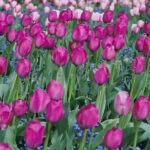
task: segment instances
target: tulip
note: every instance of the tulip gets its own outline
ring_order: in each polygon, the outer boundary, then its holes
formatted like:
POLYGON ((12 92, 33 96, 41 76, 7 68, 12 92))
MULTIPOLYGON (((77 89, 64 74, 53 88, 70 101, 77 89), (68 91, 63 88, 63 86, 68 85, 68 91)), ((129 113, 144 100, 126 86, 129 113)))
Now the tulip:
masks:
POLYGON ((26 77, 29 73, 31 64, 29 59, 27 58, 24 58, 20 59, 16 66, 16 72, 19 77, 26 77))
POLYGON ((125 40, 123 36, 121 35, 117 35, 114 37, 114 40, 113 44, 115 48, 115 50, 119 50, 122 49, 125 43, 125 40))
POLYGON ((136 45, 135 46, 138 51, 143 51, 144 45, 145 36, 142 35, 138 37, 136 41, 136 45))
POLYGON ((17 46, 14 53, 16 58, 19 59, 23 58, 20 54, 18 50, 18 48, 17 46))
POLYGON ((6 21, 7 25, 12 25, 13 23, 13 15, 9 14, 8 14, 6 18, 6 21))
POLYGON ((50 8, 47 6, 45 8, 44 6, 44 11, 47 15, 50 11, 50 8))
POLYGON ((26 31, 28 30, 22 29, 18 31, 17 34, 16 40, 17 42, 21 40, 22 38, 30 36, 28 35, 30 34, 26 31))
POLYGON ((47 49, 51 49, 54 48, 55 44, 55 39, 52 37, 46 37, 45 43, 43 47, 47 49))
POLYGON ((8 143, 0 143, 0 150, 13 150, 9 147, 8 143))
POLYGON ((112 24, 107 24, 105 28, 106 28, 106 35, 112 35, 114 31, 114 28, 112 24))
POLYGON ((143 20, 139 20, 137 23, 137 25, 139 28, 143 28, 144 26, 144 21, 143 20))
POLYGON ((36 120, 32 120, 28 122, 26 128, 25 127, 24 138, 25 142, 27 146, 31 148, 35 148, 41 145, 42 143, 43 138, 44 134, 44 127, 41 123, 40 121, 36 120))
POLYGON ((82 47, 83 45, 83 43, 81 42, 71 41, 73 42, 69 42, 69 47, 70 51, 72 51, 76 48, 78 47, 82 47))
POLYGON ((8 31, 6 36, 8 41, 10 42, 14 42, 15 41, 17 36, 17 32, 14 28, 10 28, 8 31))
POLYGON ((7 66, 7 59, 2 56, 0 56, 0 76, 2 73, 3 75, 5 71, 7 66))
POLYGON ((145 33, 148 35, 150 35, 150 21, 148 21, 144 23, 144 28, 143 28, 145 33))
POLYGON ((148 5, 147 12, 147 16, 150 17, 150 5, 148 5))
POLYGON ((4 128, 10 123, 13 116, 12 111, 12 106, 9 104, 5 104, 4 102, 0 102, 0 127, 1 129, 4 128))
POLYGON ((88 48, 93 51, 97 51, 99 49, 100 45, 100 40, 98 38, 94 38, 94 37, 90 39, 88 43, 88 48))
POLYGON ((30 29, 30 32, 31 36, 34 36, 42 31, 42 26, 38 23, 36 23, 32 25, 30 29))
POLYGON ((51 34, 55 34, 56 30, 56 28, 57 24, 54 22, 50 22, 48 25, 48 33, 51 34))
POLYGON ((58 100, 62 98, 63 94, 63 88, 61 82, 53 80, 51 80, 48 84, 46 90, 50 98, 53 99, 58 100))
POLYGON ((110 149, 114 149, 118 148, 121 144, 122 142, 122 138, 123 134, 121 129, 119 128, 114 127, 112 128, 107 130, 107 132, 105 133, 103 141, 105 146, 110 149))
POLYGON ((24 14, 21 20, 21 25, 25 27, 26 27, 32 23, 32 19, 30 15, 26 14, 24 14))
POLYGON ((80 65, 81 65, 86 61, 87 55, 87 54, 84 48, 80 47, 75 48, 73 51, 72 51, 70 55, 70 59, 73 64, 77 66, 80 65))
POLYGON ((55 47, 57 48, 51 51, 51 58, 54 63, 60 66, 62 66, 66 64, 68 60, 68 53, 66 48, 62 46, 57 46, 59 47, 55 47))
POLYGON ((34 37, 35 46, 38 48, 40 48, 44 46, 46 39, 46 34, 43 32, 39 32, 41 33, 36 34, 34 37))
POLYGON ((115 97, 114 106, 115 111, 120 115, 124 115, 128 114, 131 108, 131 100, 129 94, 125 91, 121 91, 117 93, 115 97))
POLYGON ((53 123, 55 123, 59 121, 64 115, 64 111, 63 107, 62 102, 61 100, 51 100, 48 105, 46 109, 45 117, 47 121, 49 121, 53 123))
POLYGON ((59 15, 59 21, 64 22, 68 21, 72 19, 72 11, 68 8, 69 9, 63 10, 61 11, 59 15))
POLYGON ((30 102, 29 108, 31 112, 35 113, 39 113, 43 111, 43 109, 44 111, 50 101, 49 94, 48 96, 47 92, 41 89, 37 89, 31 94, 30 94, 28 98, 29 98, 30 102))
POLYGON ((145 37, 143 49, 143 52, 146 56, 150 56, 150 37, 145 37))
POLYGON ((37 23, 39 21, 40 17, 40 16, 39 12, 35 11, 33 13, 32 11, 31 18, 32 16, 32 21, 33 23, 37 23))
POLYGON ((75 9, 74 11, 73 9, 73 19, 80 20, 81 19, 81 15, 83 11, 84 10, 79 9, 75 9))
POLYGON ((28 106, 25 100, 19 99, 18 99, 14 101, 12 105, 12 110, 14 115, 19 117, 23 116, 26 112, 28 108, 28 106))
POLYGON ((103 39, 105 37, 106 33, 106 28, 101 25, 99 25, 94 28, 95 36, 100 39, 103 39))
POLYGON ((6 22, 0 21, 0 35, 1 35, 5 34, 7 29, 7 25, 6 22))
POLYGON ((90 18, 90 11, 86 10, 83 10, 82 14, 81 15, 81 20, 88 21, 90 18))
POLYGON ((56 29, 56 33, 55 33, 57 37, 62 38, 65 36, 66 32, 66 28, 65 24, 60 22, 60 23, 57 24, 56 29))
POLYGON ((139 120, 143 120, 147 118, 149 114, 150 110, 150 104, 149 99, 145 96, 139 96, 136 100, 133 106, 133 112, 132 110, 133 117, 139 120))
POLYGON ((0 12, 0 22, 5 22, 6 20, 6 14, 4 12, 0 12))
POLYGON ((50 11, 48 15, 48 18, 51 23, 51 21, 54 22, 58 19, 57 14, 57 12, 55 11, 50 11))
POLYGON ((111 21, 113 17, 113 11, 112 10, 109 10, 105 11, 105 12, 103 16, 103 22, 107 23, 111 22, 111 21))
POLYGON ((95 38, 93 30, 89 30, 88 36, 87 40, 89 41, 91 38, 95 38))
POLYGON ((99 64, 98 67, 95 68, 93 72, 93 78, 94 82, 98 83, 100 85, 104 84, 108 79, 109 75, 109 71, 106 65, 104 64, 99 64))
POLYGON ((97 22, 100 21, 100 13, 96 12, 93 12, 91 18, 91 19, 93 22, 97 22))
POLYGON ((113 45, 114 38, 112 36, 109 36, 105 37, 102 41, 102 47, 103 49, 108 46, 111 45, 113 45))
POLYGON ((76 116, 76 120, 78 124, 80 127, 81 128, 85 129, 86 128, 93 128, 97 123, 99 119, 98 111, 97 107, 93 104, 86 104, 88 105, 84 106, 81 108, 80 109, 77 113, 76 116))

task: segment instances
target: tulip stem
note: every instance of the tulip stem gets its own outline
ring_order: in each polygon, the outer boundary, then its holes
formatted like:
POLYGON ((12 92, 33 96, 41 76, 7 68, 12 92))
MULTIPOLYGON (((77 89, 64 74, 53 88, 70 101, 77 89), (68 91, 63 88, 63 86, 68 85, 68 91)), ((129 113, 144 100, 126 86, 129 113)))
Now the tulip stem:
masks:
POLYGON ((122 128, 121 127, 122 115, 120 115, 119 121, 118 128, 122 128))
POLYGON ((84 148, 86 136, 87 130, 85 129, 84 128, 83 133, 80 145, 79 146, 79 150, 83 150, 84 148))
POLYGON ((136 78, 136 74, 133 74, 132 78, 132 82, 130 94, 131 99, 133 102, 132 98, 133 100, 133 93, 135 82, 136 78))
POLYGON ((33 119, 36 119, 36 113, 33 114, 33 119))
POLYGON ((133 150, 136 150, 137 139, 138 135, 138 131, 140 123, 140 121, 137 121, 136 124, 135 134, 134 137, 133 150))
POLYGON ((97 92, 96 107, 99 108, 99 98, 101 90, 103 86, 101 85, 99 85, 97 92))
POLYGON ((51 124, 49 121, 47 124, 47 131, 46 138, 44 142, 44 146, 43 150, 47 150, 46 149, 48 145, 49 138, 50 134, 51 124))
POLYGON ((17 129, 19 121, 19 118, 16 117, 15 120, 15 129, 14 138, 14 142, 15 144, 17 133, 17 129))

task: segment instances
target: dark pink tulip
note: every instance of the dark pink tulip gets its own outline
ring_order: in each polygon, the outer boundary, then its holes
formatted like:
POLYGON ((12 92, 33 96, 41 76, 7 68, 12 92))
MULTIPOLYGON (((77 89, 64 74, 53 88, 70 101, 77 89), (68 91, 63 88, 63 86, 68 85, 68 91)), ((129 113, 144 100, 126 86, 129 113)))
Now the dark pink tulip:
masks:
POLYGON ((97 51, 99 49, 100 45, 100 40, 98 38, 94 37, 90 39, 88 43, 88 48, 92 51, 97 51))
POLYGON ((62 46, 57 46, 59 47, 55 47, 57 48, 51 51, 51 58, 54 63, 60 66, 62 66, 66 64, 68 60, 68 52, 66 48, 62 46))
POLYGON ((118 148, 121 144, 122 143, 123 133, 121 129, 119 128, 114 127, 112 128, 107 130, 107 132, 105 133, 103 141, 105 146, 110 149, 114 149, 118 148))
POLYGON ((145 33, 148 35, 150 35, 150 21, 148 21, 144 23, 144 28, 143 28, 145 33))
POLYGON ((94 34, 93 30, 89 30, 88 36, 87 40, 89 41, 90 39, 95 37, 94 34))
POLYGON ((106 65, 107 64, 99 64, 98 67, 95 68, 93 72, 93 78, 94 82, 95 82, 101 85, 102 84, 103 84, 108 80, 109 76, 109 71, 106 65))
POLYGON ((1 35, 5 34, 7 29, 7 25, 6 22, 0 21, 0 35, 1 35))
POLYGON ((63 10, 61 11, 59 15, 59 21, 64 22, 68 21, 72 19, 72 11, 68 8, 69 9, 63 10))
POLYGON ((18 50, 18 48, 17 46, 14 53, 16 58, 19 59, 23 58, 20 54, 18 50))
POLYGON ((114 108, 116 112, 120 115, 124 115, 128 114, 131 108, 131 102, 130 95, 125 91, 121 91, 117 93, 115 97, 114 104, 114 108))
POLYGON ((103 39, 106 35, 106 28, 103 26, 101 25, 99 25, 94 28, 95 36, 100 39, 103 39))
POLYGON ((17 32, 14 28, 10 28, 8 31, 6 36, 8 41, 10 42, 14 42, 15 41, 17 36, 17 32))
POLYGON ((43 47, 45 43, 46 39, 46 34, 43 32, 41 32, 37 34, 34 36, 34 42, 36 47, 39 48, 43 47))
POLYGON ((66 32, 66 27, 64 23, 60 22, 61 23, 58 23, 56 27, 56 31, 55 35, 60 38, 63 38, 65 36, 66 32))
POLYGON ((139 96, 136 100, 133 106, 133 112, 132 110, 133 117, 139 120, 143 120, 147 118, 149 114, 150 110, 150 104, 149 99, 145 96, 139 96))
POLYGON ((26 56, 30 53, 32 46, 32 39, 29 35, 28 37, 24 37, 19 40, 17 46, 18 46, 18 50, 21 56, 26 56))
POLYGON ((135 46, 138 51, 143 51, 144 43, 145 37, 147 36, 142 35, 138 37, 136 41, 136 45, 135 46))
POLYGON ((7 59, 2 56, 0 56, 0 75, 4 73, 6 69, 7 65, 7 59))
POLYGON ((24 115, 26 112, 28 108, 28 106, 25 100, 19 99, 18 99, 14 101, 12 105, 13 115, 14 113, 14 115, 19 117, 24 115))
POLYGON ((0 143, 0 150, 13 150, 9 147, 8 143, 0 143))
POLYGON ((17 34, 16 40, 17 42, 21 40, 22 38, 30 36, 28 35, 30 34, 26 31, 28 30, 22 29, 18 31, 17 34))
POLYGON ((73 14, 72 10, 69 8, 67 8, 68 16, 67 22, 68 21, 72 20, 73 14))
POLYGON ((29 108, 31 112, 35 113, 39 113, 43 111, 47 106, 47 105, 50 101, 49 94, 48 96, 47 92, 42 89, 37 89, 31 94, 30 94, 28 98, 29 98, 30 102, 29 108))
POLYGON ((46 90, 50 98, 53 99, 58 100, 62 98, 63 94, 63 87, 60 81, 52 80, 51 79, 47 86, 46 90))
POLYGON ((125 43, 125 40, 123 36, 121 35, 116 35, 114 38, 114 43, 113 44, 115 48, 115 50, 119 50, 122 49, 125 43))
POLYGON ((44 132, 44 128, 45 128, 41 123, 39 120, 32 120, 28 122, 26 128, 25 127, 24 138, 25 142, 27 146, 31 148, 35 148, 41 145, 43 140, 44 132))
POLYGON ((111 35, 109 36, 113 35, 114 29, 113 25, 111 24, 107 24, 105 28, 106 28, 106 35, 111 35))
POLYGON ((84 106, 81 108, 80 109, 76 115, 76 120, 78 124, 80 127, 81 128, 93 128, 97 123, 99 119, 98 111, 97 107, 93 104, 86 104, 88 105, 84 106))
POLYGON ((150 16, 150 3, 147 8, 147 14, 149 18, 150 16))
POLYGON ((76 41, 83 41, 87 39, 88 38, 89 28, 88 24, 85 22, 83 23, 78 24, 73 28, 72 35, 72 39, 76 41))
POLYGON ((30 29, 30 32, 31 36, 34 36, 42 31, 42 27, 41 24, 37 23, 36 23, 32 25, 30 29))
POLYGON ((8 14, 6 18, 6 21, 7 25, 12 25, 13 23, 13 15, 12 14, 8 14))
POLYGON ((0 23, 1 21, 4 22, 6 21, 6 14, 4 12, 0 12, 0 23))
POLYGON ((0 102, 0 119, 1 117, 0 122, 0 127, 1 129, 4 128, 10 123, 13 116, 12 111, 12 105, 8 104, 3 103, 5 102, 0 102))
POLYGON ((104 12, 103 18, 103 22, 107 23, 111 22, 111 21, 113 17, 113 11, 112 10, 108 10, 104 12))
POLYGON ((144 41, 143 52, 146 56, 150 56, 150 37, 146 37, 144 41))
POLYGON ((115 51, 114 46, 112 45, 107 45, 102 51, 102 58, 105 60, 110 60, 114 59, 116 54, 115 51))
POLYGON ((54 22, 58 19, 57 14, 57 12, 55 11, 50 11, 48 15, 48 18, 50 22, 54 22))
POLYGON ((47 49, 51 49, 54 48, 55 44, 55 39, 52 37, 46 37, 46 39, 43 47, 47 49))
POLYGON ((113 45, 114 38, 111 36, 106 36, 102 41, 102 47, 103 49, 109 45, 113 45))
POLYGON ((64 111, 63 107, 62 102, 61 100, 51 100, 48 105, 46 109, 45 117, 47 121, 49 121, 53 123, 55 123, 59 121, 64 115, 64 111))
POLYGON ((56 28, 57 24, 54 22, 50 22, 48 25, 48 33, 51 34, 55 34, 56 30, 56 28))
POLYGON ((69 42, 69 47, 70 51, 72 51, 76 48, 78 47, 82 47, 83 43, 81 42, 71 41, 73 42, 69 42))
POLYGON ((16 72, 19 77, 26 77, 29 73, 31 64, 29 59, 27 58, 23 58, 19 60, 16 66, 16 72))
POLYGON ((73 64, 77 66, 80 65, 81 65, 86 61, 87 55, 87 54, 84 48, 80 47, 75 48, 73 51, 72 51, 70 55, 70 59, 73 64))
POLYGON ((138 74, 142 72, 145 66, 145 57, 141 55, 137 56, 133 59, 131 66, 132 73, 133 72, 138 74))
POLYGON ((25 27, 26 27, 32 23, 32 17, 30 15, 26 14, 24 14, 21 20, 21 25, 25 27))
POLYGON ((90 18, 90 11, 86 10, 83 10, 82 14, 81 15, 81 20, 88 21, 90 18))

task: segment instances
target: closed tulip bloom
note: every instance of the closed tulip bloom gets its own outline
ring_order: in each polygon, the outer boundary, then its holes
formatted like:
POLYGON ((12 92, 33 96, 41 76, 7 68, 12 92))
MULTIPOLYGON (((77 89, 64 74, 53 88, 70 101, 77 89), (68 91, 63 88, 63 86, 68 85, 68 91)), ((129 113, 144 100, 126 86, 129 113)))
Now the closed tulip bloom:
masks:
POLYGON ((150 55, 150 37, 146 37, 144 41, 143 52, 145 55, 149 57, 150 55))
POLYGON ((31 36, 34 36, 42 31, 42 27, 41 24, 37 23, 36 23, 32 25, 30 29, 30 32, 31 36))
POLYGON ((138 37, 136 41, 136 45, 135 46, 138 51, 143 51, 144 43, 145 37, 147 36, 142 35, 138 37))
POLYGON ((148 21, 144 23, 144 28, 143 28, 145 33, 148 35, 150 35, 150 21, 148 21))
POLYGON ((131 108, 131 100, 129 94, 125 91, 121 91, 117 93, 115 97, 114 104, 114 108, 116 112, 120 115, 124 115, 128 114, 131 108))
POLYGON ((81 15, 81 20, 88 21, 90 18, 90 11, 86 10, 83 10, 82 14, 81 15))
POLYGON ((88 36, 87 40, 89 41, 90 39, 95 37, 94 34, 93 30, 89 30, 88 36))
POLYGON ((6 22, 0 21, 0 35, 4 35, 5 34, 7 29, 7 26, 6 22))
POLYGON ((19 59, 23 58, 20 54, 18 50, 18 48, 17 46, 14 53, 16 58, 19 59))
POLYGON ((8 143, 0 143, 0 150, 13 150, 9 147, 8 143))
POLYGON ((27 146, 31 148, 35 148, 41 145, 43 140, 44 132, 44 127, 45 129, 44 124, 43 126, 39 120, 32 120, 28 122, 26 128, 25 127, 24 138, 25 142, 27 146))
POLYGON ((5 71, 7 66, 7 59, 2 56, 0 56, 0 76, 2 73, 3 75, 5 71))
POLYGON ((114 127, 112 128, 107 130, 107 132, 105 133, 103 141, 105 146, 110 149, 114 149, 118 148, 121 144, 122 143, 123 133, 121 129, 119 128, 114 127))
POLYGON ((94 28, 95 36, 100 39, 103 39, 106 35, 106 28, 101 25, 99 25, 94 28))
POLYGON ((99 64, 98 67, 95 68, 93 72, 93 81, 99 84, 100 85, 104 84, 108 79, 109 77, 109 71, 106 65, 104 64, 99 64))
POLYGON ((60 22, 61 23, 58 23, 56 27, 56 31, 55 35, 60 38, 63 38, 65 36, 66 32, 66 28, 65 24, 60 22))
POLYGON ((52 80, 51 79, 47 86, 46 90, 50 98, 53 99, 58 100, 62 98, 63 94, 63 87, 60 81, 52 80))
POLYGON ((62 46, 57 46, 59 47, 55 47, 57 48, 51 51, 51 58, 54 63, 60 66, 62 66, 66 64, 68 60, 68 52, 66 48, 62 46))
POLYGON ((149 99, 145 96, 139 96, 135 101, 135 102, 133 106, 133 112, 132 110, 133 117, 139 120, 143 120, 147 118, 149 114, 150 110, 150 104, 149 99))
POLYGON ((12 111, 12 105, 8 104, 3 103, 5 102, 0 102, 0 127, 1 129, 4 128, 10 123, 13 116, 12 111))
POLYGON ((43 111, 47 106, 47 105, 50 101, 49 94, 48 96, 47 92, 42 89, 37 89, 31 94, 30 94, 28 98, 29 98, 30 103, 29 108, 31 112, 35 113, 39 113, 43 111))
POLYGON ((132 73, 133 72, 138 74, 142 72, 145 66, 145 57, 141 55, 137 56, 133 59, 131 66, 132 73))
POLYGON ((92 51, 97 51, 99 49, 100 45, 100 40, 97 38, 94 37, 90 39, 88 43, 88 48, 92 51))
POLYGON ((14 101, 12 105, 12 110, 14 115, 19 117, 23 116, 26 112, 28 108, 28 106, 25 100, 19 99, 18 99, 14 101))
POLYGON ((8 14, 6 18, 6 21, 7 25, 12 25, 13 23, 13 15, 9 14, 8 14))
POLYGON ((113 17, 113 11, 112 10, 108 10, 104 12, 103 18, 103 22, 107 23, 111 22, 111 21, 113 17))
POLYGON ((73 51, 72 51, 70 55, 70 59, 73 64, 77 66, 80 65, 81 65, 86 61, 87 55, 87 54, 84 48, 80 47, 75 48, 73 51))
POLYGON ((149 18, 150 16, 150 4, 149 4, 147 10, 147 14, 149 18))
POLYGON ((0 12, 0 23, 1 21, 4 22, 6 21, 6 14, 4 12, 0 12))
POLYGON ((93 104, 90 103, 86 105, 81 108, 80 109, 76 115, 76 120, 79 126, 84 129, 85 128, 93 128, 97 123, 99 119, 98 111, 97 107, 93 104))
POLYGON ((114 28, 112 24, 107 24, 105 28, 106 28, 106 35, 112 35, 114 31, 114 28))
POLYGON ((50 22, 54 22, 58 19, 57 14, 57 12, 55 11, 50 11, 48 15, 48 18, 50 22))
POLYGON ((10 28, 8 31, 6 36, 8 41, 10 42, 14 42, 15 41, 17 36, 17 32, 14 28, 10 28))
POLYGON ((17 42, 21 40, 22 38, 30 36, 28 35, 30 34, 26 31, 28 30, 22 29, 18 31, 17 34, 16 40, 17 42))
POLYGON ((72 19, 72 11, 68 8, 69 9, 63 10, 61 11, 59 15, 59 21, 64 22, 68 21, 72 19))
POLYGON ((55 39, 52 37, 46 37, 45 43, 43 47, 47 49, 51 49, 55 47, 55 39))
POLYGON ((16 72, 19 77, 26 77, 29 73, 31 64, 29 59, 27 58, 23 58, 19 60, 16 66, 16 72))
POLYGON ((26 14, 24 14, 21 20, 21 25, 25 27, 31 24, 32 22, 32 17, 30 15, 26 14))
POLYGON ((81 42, 71 41, 73 42, 69 42, 69 47, 70 51, 72 51, 76 48, 78 47, 82 47, 83 43, 81 42))
POLYGON ((125 40, 123 36, 121 35, 116 35, 114 38, 113 44, 115 48, 115 50, 118 50, 122 49, 125 43, 125 40))
POLYGON ((47 121, 54 123, 58 122, 64 115, 64 111, 63 107, 62 102, 61 100, 51 100, 46 109, 45 117, 47 121))
POLYGON ((56 30, 56 28, 57 24, 54 22, 50 22, 48 25, 48 33, 51 34, 55 34, 56 30))
POLYGON ((111 36, 106 36, 102 41, 102 47, 103 49, 109 45, 113 45, 114 38, 111 36))
POLYGON ((44 46, 46 39, 46 34, 43 32, 39 32, 41 33, 36 34, 34 37, 35 46, 38 48, 40 48, 44 46))

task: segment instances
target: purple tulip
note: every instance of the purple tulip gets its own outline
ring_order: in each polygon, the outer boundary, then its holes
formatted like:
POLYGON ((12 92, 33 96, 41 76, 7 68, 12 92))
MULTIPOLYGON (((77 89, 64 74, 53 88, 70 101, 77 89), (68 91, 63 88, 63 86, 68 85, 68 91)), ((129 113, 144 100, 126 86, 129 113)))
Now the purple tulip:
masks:
POLYGON ((101 25, 99 25, 94 28, 95 36, 100 39, 103 39, 106 35, 106 28, 101 25))
POLYGON ((112 36, 106 36, 102 41, 102 47, 103 49, 108 46, 111 45, 113 45, 114 39, 112 36))
POLYGON ((147 16, 150 17, 150 3, 147 8, 147 16))
POLYGON ((42 31, 42 27, 41 24, 37 23, 36 23, 32 25, 30 29, 30 32, 31 36, 34 36, 42 31))
POLYGON ((118 50, 122 49, 125 43, 125 40, 123 36, 121 35, 116 35, 114 38, 113 44, 115 48, 115 50, 118 50))
POLYGON ((46 39, 46 34, 43 32, 39 32, 41 33, 36 34, 34 37, 35 46, 38 48, 42 48, 44 46, 46 39))
POLYGON ((55 11, 50 11, 48 15, 48 18, 50 22, 54 22, 58 19, 57 14, 57 12, 55 11))
POLYGON ((72 51, 76 48, 78 47, 82 47, 83 45, 83 43, 81 42, 71 41, 73 42, 69 42, 69 47, 70 51, 72 51))
POLYGON ((109 36, 113 35, 114 29, 113 25, 111 24, 107 24, 105 28, 106 28, 106 35, 111 35, 109 36))
POLYGON ((0 150, 13 150, 9 147, 8 143, 0 143, 0 150))
POLYGON ((7 29, 7 26, 6 22, 0 21, 0 35, 4 35, 5 34, 7 29))
POLYGON ((139 51, 143 51, 144 43, 145 37, 147 37, 142 35, 138 37, 136 41, 136 45, 135 45, 137 50, 139 51))
POLYGON ((146 37, 144 41, 143 52, 145 55, 149 57, 150 55, 150 37, 146 37))
POLYGON ((50 22, 48 25, 48 33, 51 34, 55 34, 56 30, 56 28, 57 24, 54 22, 50 22))
POLYGON ((107 23, 111 22, 111 21, 113 17, 113 11, 112 10, 108 10, 104 12, 103 18, 103 22, 107 23))
POLYGON ((16 40, 17 42, 21 40, 21 39, 25 37, 29 37, 29 33, 26 31, 28 30, 22 29, 18 31, 17 34, 16 40))
POLYGON ((4 12, 0 12, 0 22, 5 22, 6 21, 6 17, 7 17, 5 13, 4 12))
POLYGON ((66 28, 65 24, 60 22, 60 23, 57 24, 56 29, 55 35, 60 38, 63 38, 65 36, 66 32, 66 28))
POLYGON ((62 22, 66 22, 72 19, 72 10, 68 8, 69 9, 63 10, 61 11, 59 15, 59 21, 62 22))
POLYGON ((90 39, 88 43, 88 48, 92 51, 97 51, 99 49, 100 45, 100 40, 97 38, 94 37, 90 39))
POLYGON ((29 26, 32 22, 32 17, 30 15, 26 14, 24 14, 21 20, 21 25, 25 27, 29 26))
POLYGON ((13 23, 13 15, 12 14, 8 14, 6 18, 6 21, 7 25, 12 25, 13 23))
POLYGON ((7 66, 7 59, 2 56, 0 56, 0 76, 2 73, 3 75, 5 71, 7 66))
POLYGON ((55 39, 52 37, 46 37, 46 39, 43 47, 47 49, 51 49, 55 47, 55 39))
POLYGON ((144 28, 143 28, 145 33, 148 35, 150 35, 150 21, 148 21, 144 23, 144 28))
POLYGON ((10 28, 8 31, 6 36, 8 41, 10 42, 14 42, 15 41, 17 36, 17 32, 14 28, 10 28))
POLYGON ((88 21, 90 18, 90 11, 86 10, 83 10, 82 14, 81 15, 81 20, 88 21))

